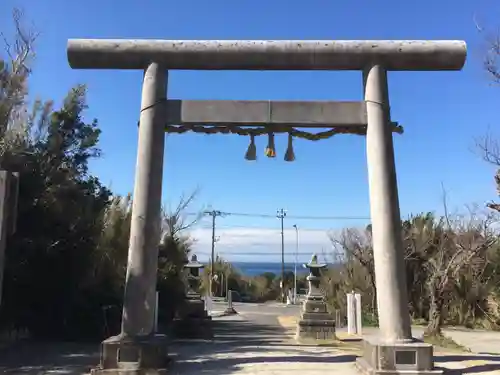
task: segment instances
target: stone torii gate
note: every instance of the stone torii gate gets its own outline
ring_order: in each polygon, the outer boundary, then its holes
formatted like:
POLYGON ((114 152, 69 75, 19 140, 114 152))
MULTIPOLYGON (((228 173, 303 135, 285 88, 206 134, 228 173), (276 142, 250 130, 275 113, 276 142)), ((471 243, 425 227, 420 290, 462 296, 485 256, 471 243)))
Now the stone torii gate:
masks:
POLYGON ((101 365, 94 373, 111 374, 139 373, 143 369, 150 369, 149 374, 165 372, 166 351, 153 335, 154 308, 161 198, 165 129, 174 126, 192 127, 203 124, 226 126, 264 126, 272 132, 288 132, 293 126, 315 128, 336 128, 341 132, 366 132, 367 161, 380 334, 377 338, 366 338, 364 356, 357 361, 358 368, 368 373, 398 373, 403 370, 424 374, 440 373, 433 366, 433 347, 412 338, 407 298, 396 174, 388 93, 387 71, 416 71, 461 70, 466 60, 466 44, 460 41, 179 41, 155 40, 68 40, 68 61, 73 69, 139 69, 144 71, 132 218, 121 335, 103 342, 101 365), (166 99, 168 71, 173 69, 206 70, 358 70, 363 72, 364 101, 356 102, 188 101, 166 99), (120 358, 127 348, 135 352, 132 366, 126 372, 120 362, 133 360, 120 358))

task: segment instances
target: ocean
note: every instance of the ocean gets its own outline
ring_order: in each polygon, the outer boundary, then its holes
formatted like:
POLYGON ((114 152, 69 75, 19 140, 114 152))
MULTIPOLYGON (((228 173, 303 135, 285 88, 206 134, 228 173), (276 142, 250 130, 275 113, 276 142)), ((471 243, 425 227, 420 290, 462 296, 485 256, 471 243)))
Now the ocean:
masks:
MULTIPOLYGON (((281 268, 282 266, 280 262, 232 262, 231 264, 237 269, 245 276, 255 276, 260 275, 266 272, 271 272, 277 275, 281 275, 281 268)), ((307 273, 307 270, 303 268, 302 264, 303 262, 297 264, 297 274, 302 274, 307 273)), ((294 263, 285 263, 285 272, 289 271, 294 272, 294 263)))

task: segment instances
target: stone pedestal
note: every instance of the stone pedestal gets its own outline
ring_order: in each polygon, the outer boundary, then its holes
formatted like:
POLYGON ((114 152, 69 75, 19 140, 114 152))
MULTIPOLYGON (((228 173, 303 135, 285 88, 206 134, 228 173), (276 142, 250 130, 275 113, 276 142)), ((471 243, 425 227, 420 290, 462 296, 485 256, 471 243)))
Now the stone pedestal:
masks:
POLYGON ((305 300, 302 306, 302 311, 300 319, 297 326, 296 339, 332 340, 336 338, 335 333, 335 319, 328 313, 326 304, 324 301, 324 297, 319 287, 320 283, 320 270, 326 268, 326 264, 319 264, 317 260, 317 256, 313 255, 311 261, 307 264, 302 265, 307 268, 311 271, 307 278, 309 285, 309 290, 305 300))
POLYGON ((322 297, 318 298, 313 298, 309 297, 305 302, 304 300, 301 316, 297 326, 296 339, 332 340, 336 338, 335 333, 335 319, 327 312, 327 307, 322 297))
POLYGON ((416 340, 411 340, 394 343, 385 343, 379 339, 375 338, 365 338, 363 352, 363 356, 357 359, 356 366, 361 373, 369 375, 383 374, 386 375, 398 374, 419 375, 437 375, 443 374, 443 370, 434 368, 433 361, 433 346, 429 344, 416 340))
POLYGON ((193 254, 191 260, 183 267, 190 272, 187 274, 187 290, 185 303, 177 313, 178 317, 173 321, 173 333, 176 337, 183 338, 194 338, 209 339, 213 337, 212 324, 211 318, 205 309, 205 304, 199 292, 200 286, 200 270, 205 266, 197 261, 197 256, 193 254))
POLYGON ((183 309, 179 312, 179 316, 173 321, 173 333, 176 337, 183 338, 190 338, 209 339, 213 338, 212 320, 205 309, 204 303, 202 300, 195 299, 193 300, 187 300, 183 309))
POLYGON ((91 375, 163 375, 167 373, 167 366, 169 362, 167 351, 167 341, 165 336, 161 335, 155 335, 140 337, 127 337, 119 335, 109 338, 102 342, 100 365, 96 368, 91 370, 91 375))

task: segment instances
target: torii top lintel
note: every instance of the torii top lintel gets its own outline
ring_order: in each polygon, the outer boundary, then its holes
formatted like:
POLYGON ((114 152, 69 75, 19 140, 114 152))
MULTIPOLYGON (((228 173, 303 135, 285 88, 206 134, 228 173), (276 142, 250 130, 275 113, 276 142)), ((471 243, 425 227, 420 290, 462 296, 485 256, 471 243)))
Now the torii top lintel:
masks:
POLYGON ((465 41, 439 40, 351 40, 347 41, 325 40, 279 40, 275 41, 257 40, 140 40, 114 39, 69 39, 67 48, 68 62, 73 69, 144 69, 151 61, 161 64, 167 69, 200 70, 362 70, 374 63, 383 65, 385 69, 396 71, 424 71, 461 70, 465 63, 467 50, 465 41))

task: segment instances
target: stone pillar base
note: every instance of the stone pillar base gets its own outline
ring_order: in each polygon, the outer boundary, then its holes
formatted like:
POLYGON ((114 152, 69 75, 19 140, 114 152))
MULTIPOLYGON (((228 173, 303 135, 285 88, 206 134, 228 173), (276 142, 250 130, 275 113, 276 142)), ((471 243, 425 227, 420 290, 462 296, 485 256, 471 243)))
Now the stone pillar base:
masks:
POLYGON ((180 310, 177 318, 174 319, 172 327, 172 332, 174 336, 178 338, 195 339, 209 339, 213 338, 212 319, 208 314, 205 308, 204 302, 201 299, 195 298, 185 300, 186 302, 180 310))
POLYGON ((443 370, 434 368, 433 351, 433 345, 416 340, 406 342, 386 343, 376 338, 365 338, 363 352, 363 356, 357 359, 356 366, 361 373, 368 375, 374 375, 378 374, 391 375, 403 374, 412 375, 439 375, 443 374, 443 370))
POLYGON ((296 339, 303 339, 326 340, 336 340, 335 329, 335 321, 331 319, 325 320, 312 320, 302 319, 297 323, 296 339))
POLYGON ((296 339, 332 340, 336 340, 335 329, 336 323, 334 318, 328 313, 326 304, 322 295, 318 294, 317 295, 309 294, 303 304, 300 319, 297 325, 296 339))
POLYGON ((234 315, 238 314, 236 310, 232 307, 229 307, 225 309, 224 312, 225 315, 234 315))
POLYGON ((213 335, 212 322, 211 317, 207 316, 201 317, 187 317, 175 319, 172 327, 174 336, 179 338, 196 339, 212 339, 213 335))
POLYGON ((167 354, 167 341, 165 335, 154 335, 142 337, 129 337, 118 335, 107 339, 101 343, 101 358, 99 367, 91 370, 91 375, 162 375, 167 373, 167 368, 169 361, 167 354))
POLYGON ((135 369, 121 368, 119 369, 91 369, 91 375, 147 375, 168 375, 167 369, 135 369))

